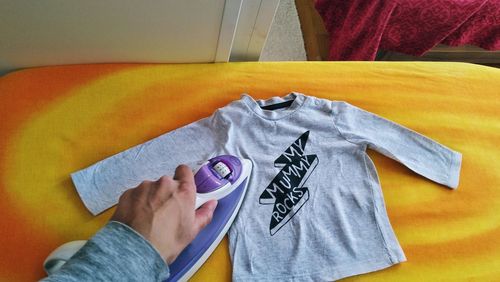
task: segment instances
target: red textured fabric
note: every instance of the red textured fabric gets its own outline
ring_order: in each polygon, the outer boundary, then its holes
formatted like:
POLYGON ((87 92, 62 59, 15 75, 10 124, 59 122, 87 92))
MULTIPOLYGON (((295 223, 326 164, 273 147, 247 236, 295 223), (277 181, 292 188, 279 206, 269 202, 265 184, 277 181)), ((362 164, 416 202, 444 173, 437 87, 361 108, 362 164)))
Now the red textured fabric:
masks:
POLYGON ((453 46, 458 46, 466 44, 470 44, 478 46, 488 50, 500 50, 500 0, 489 0, 482 6, 480 10, 472 16, 456 30, 446 38, 442 43, 453 46))
POLYGON ((422 55, 436 45, 440 43, 456 46, 467 44, 475 45, 490 50, 500 50, 500 0, 349 0, 316 0, 315 5, 325 24, 326 28, 330 35, 330 60, 374 60, 379 49, 399 52, 417 56, 422 55))

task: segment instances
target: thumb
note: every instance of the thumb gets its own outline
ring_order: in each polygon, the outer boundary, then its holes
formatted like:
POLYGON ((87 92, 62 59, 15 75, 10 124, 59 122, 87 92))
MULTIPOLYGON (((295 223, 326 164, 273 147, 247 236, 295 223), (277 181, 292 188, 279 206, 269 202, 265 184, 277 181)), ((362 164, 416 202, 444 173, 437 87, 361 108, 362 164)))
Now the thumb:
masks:
POLYGON ((197 209, 195 213, 195 224, 196 234, 197 234, 206 226, 211 222, 213 215, 215 209, 218 203, 217 200, 210 200, 197 209))

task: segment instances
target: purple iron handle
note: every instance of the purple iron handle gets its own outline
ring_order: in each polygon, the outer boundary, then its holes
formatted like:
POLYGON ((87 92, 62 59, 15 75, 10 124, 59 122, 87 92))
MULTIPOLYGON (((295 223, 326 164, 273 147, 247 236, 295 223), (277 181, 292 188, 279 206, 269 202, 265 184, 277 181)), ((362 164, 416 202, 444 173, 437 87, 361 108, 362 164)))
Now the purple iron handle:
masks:
POLYGON ((238 187, 234 185, 236 183, 241 175, 243 165, 240 159, 231 155, 222 155, 213 158, 204 163, 195 173, 195 182, 197 191, 196 198, 196 203, 195 207, 196 209, 206 202, 213 199, 219 200, 228 195, 238 187))

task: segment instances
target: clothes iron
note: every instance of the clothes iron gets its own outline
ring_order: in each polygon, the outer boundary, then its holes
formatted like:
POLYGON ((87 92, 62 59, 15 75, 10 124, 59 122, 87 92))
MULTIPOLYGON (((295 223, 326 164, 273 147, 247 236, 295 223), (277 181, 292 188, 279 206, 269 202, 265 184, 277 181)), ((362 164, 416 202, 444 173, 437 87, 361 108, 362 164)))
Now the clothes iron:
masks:
MULTIPOLYGON (((206 202, 213 199, 218 200, 218 204, 214 212, 212 220, 180 254, 173 263, 169 266, 170 272, 170 276, 166 281, 186 281, 196 272, 212 253, 221 241, 233 222, 239 210, 247 189, 248 182, 253 166, 251 161, 247 159, 243 159, 230 155, 222 155, 213 158, 200 165, 194 172, 194 177, 197 191, 195 208, 197 209, 206 202)), ((76 241, 62 245, 51 253, 44 262, 44 268, 48 275, 55 272, 73 255, 83 246, 86 241, 76 241)))
POLYGON ((212 220, 182 252, 170 266, 170 276, 166 281, 187 281, 201 266, 205 262, 215 249, 228 231, 238 212, 246 192, 248 183, 252 168, 252 162, 247 159, 241 159, 231 155, 223 155, 211 159, 205 163, 200 167, 195 175, 195 181, 197 188, 196 208, 211 199, 218 199, 218 205, 214 212, 212 220))

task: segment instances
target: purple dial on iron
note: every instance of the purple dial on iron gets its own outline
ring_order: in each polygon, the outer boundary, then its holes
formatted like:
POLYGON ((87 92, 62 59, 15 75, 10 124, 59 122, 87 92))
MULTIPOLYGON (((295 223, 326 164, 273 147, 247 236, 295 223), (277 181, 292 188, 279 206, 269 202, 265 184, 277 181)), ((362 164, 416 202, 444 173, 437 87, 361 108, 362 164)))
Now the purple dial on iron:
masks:
POLYGON ((198 171, 194 177, 198 193, 206 193, 214 191, 229 183, 233 184, 237 180, 241 173, 242 169, 241 161, 236 157, 229 155, 222 155, 208 160, 208 163, 202 166, 198 171))

